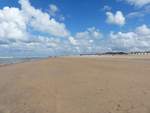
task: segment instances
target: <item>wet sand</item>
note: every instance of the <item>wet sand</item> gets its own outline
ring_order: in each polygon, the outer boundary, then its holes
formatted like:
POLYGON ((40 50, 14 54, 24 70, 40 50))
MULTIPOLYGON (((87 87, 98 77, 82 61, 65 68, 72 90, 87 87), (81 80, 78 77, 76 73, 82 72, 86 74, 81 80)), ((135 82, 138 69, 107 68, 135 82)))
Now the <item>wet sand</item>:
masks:
POLYGON ((53 58, 42 60, 10 65, 2 66, 0 68, 0 113, 150 113, 150 56, 139 56, 141 57, 133 56, 111 56, 107 57, 75 57, 53 58))

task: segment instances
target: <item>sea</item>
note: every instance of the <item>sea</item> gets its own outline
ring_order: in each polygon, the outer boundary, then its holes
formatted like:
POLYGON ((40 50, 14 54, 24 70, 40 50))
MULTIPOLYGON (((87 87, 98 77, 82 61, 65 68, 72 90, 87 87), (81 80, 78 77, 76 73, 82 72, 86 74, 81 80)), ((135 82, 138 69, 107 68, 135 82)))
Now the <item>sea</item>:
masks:
POLYGON ((20 58, 6 57, 0 57, 0 65, 11 64, 19 63, 31 61, 43 59, 45 58, 37 57, 24 58, 20 58))

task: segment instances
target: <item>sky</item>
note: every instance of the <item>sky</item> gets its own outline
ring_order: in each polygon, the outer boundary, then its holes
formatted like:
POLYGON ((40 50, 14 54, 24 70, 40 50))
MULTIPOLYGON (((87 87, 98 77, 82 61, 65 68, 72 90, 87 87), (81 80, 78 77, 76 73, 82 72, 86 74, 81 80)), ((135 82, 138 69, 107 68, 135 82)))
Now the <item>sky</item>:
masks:
POLYGON ((149 51, 150 49, 150 0, 43 0, 0 0, 0 57, 19 57, 40 56, 63 55, 70 55, 84 53, 98 53, 112 51, 122 51, 126 52, 137 51, 149 51))

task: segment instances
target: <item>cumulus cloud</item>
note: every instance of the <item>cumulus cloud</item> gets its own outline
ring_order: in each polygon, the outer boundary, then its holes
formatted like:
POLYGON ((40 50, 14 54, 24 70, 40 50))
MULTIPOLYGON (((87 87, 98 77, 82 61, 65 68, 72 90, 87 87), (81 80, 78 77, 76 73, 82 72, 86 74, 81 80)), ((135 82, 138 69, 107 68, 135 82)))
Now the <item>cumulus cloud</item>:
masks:
POLYGON ((132 51, 143 51, 150 50, 150 29, 146 24, 139 26, 134 29, 134 30, 127 32, 115 32, 117 33, 111 32, 112 33, 108 34, 107 39, 102 38, 103 36, 99 29, 94 28, 90 28, 83 32, 81 32, 77 33, 74 37, 74 39, 76 43, 76 47, 78 47, 79 48, 81 52, 98 52, 115 51, 127 51, 125 52, 132 51), (95 38, 94 32, 97 32, 95 33, 100 35, 96 35, 96 37, 95 38))
POLYGON ((109 43, 111 46, 112 50, 116 50, 131 51, 142 50, 140 51, 145 50, 149 50, 150 46, 150 28, 145 25, 143 25, 138 27, 133 31, 129 32, 125 32, 111 33, 110 36, 109 43))
POLYGON ((51 17, 46 13, 45 13, 38 9, 36 9, 32 6, 31 5, 29 1, 27 0, 20 0, 19 2, 21 5, 22 11, 24 15, 28 18, 29 25, 35 30, 40 32, 49 33, 51 35, 61 37, 65 37, 69 35, 69 31, 66 28, 65 24, 58 22, 53 18, 49 18, 51 17))
MULTIPOLYGON (((13 55, 17 52, 21 55, 36 55, 34 54, 41 55, 50 55, 48 54, 55 55, 62 55, 77 53, 87 53, 107 51, 122 50, 126 51, 139 50, 148 50, 150 47, 150 29, 147 25, 143 25, 136 28, 132 31, 128 32, 124 32, 110 33, 107 39, 104 39, 101 30, 94 27, 89 28, 82 32, 78 32, 74 35, 71 35, 65 25, 65 24, 55 20, 54 18, 47 13, 33 7, 28 0, 18 0, 22 8, 9 7, 5 7, 0 10, 0 55, 6 54, 12 52, 13 55), (1 52, 2 50, 6 52, 1 52)), ((125 18, 121 12, 117 10, 116 14, 109 12, 106 13, 108 17, 107 22, 111 24, 116 24, 121 26, 125 24, 125 18)))
POLYGON ((69 39, 70 43, 73 45, 77 45, 77 41, 73 38, 75 37, 70 36, 69 39))
POLYGON ((57 22, 54 18, 50 18, 50 16, 46 13, 45 13, 38 9, 36 9, 32 6, 31 5, 28 0, 20 0, 19 2, 21 5, 21 11, 19 8, 15 8, 5 7, 4 8, 0 10, 0 37, 6 38, 17 39, 22 39, 28 37, 26 36, 27 32, 27 27, 30 27, 36 31, 37 31, 49 34, 49 35, 59 37, 66 37, 69 35, 69 31, 66 28, 65 24, 63 23, 57 22))
POLYGON ((18 8, 13 8, 5 7, 1 10, 0 11, 0 39, 16 40, 22 40, 26 38, 26 24, 25 19, 22 14, 18 8))
POLYGON ((140 35, 145 36, 150 35, 150 28, 146 27, 148 26, 144 24, 145 25, 140 26, 136 28, 136 33, 140 35))
POLYGON ((76 35, 76 37, 80 39, 84 38, 85 40, 85 38, 88 39, 90 38, 95 39, 101 38, 102 35, 99 29, 94 28, 96 27, 90 27, 92 28, 88 28, 86 31, 82 32, 78 32, 76 35))
POLYGON ((28 0, 19 0, 20 6, 21 4, 21 9, 13 7, 5 7, 2 9, 0 9, 0 48, 4 48, 10 50, 11 48, 12 52, 14 50, 18 51, 19 50, 25 51, 28 50, 33 50, 31 51, 38 50, 40 53, 41 49, 43 51, 45 51, 57 49, 59 48, 55 46, 61 45, 62 47, 62 41, 58 40, 59 38, 63 37, 67 37, 69 36, 69 32, 66 27, 64 23, 61 23, 55 20, 54 18, 50 17, 48 13, 43 12, 39 9, 35 9, 30 3, 28 0), (39 32, 35 34, 34 32, 39 32))
POLYGON ((150 4, 150 0, 125 0, 132 5, 140 7, 145 5, 150 4))
POLYGON ((58 6, 54 4, 50 4, 49 6, 48 13, 49 13, 51 17, 55 17, 56 19, 60 21, 64 21, 65 20, 65 16, 61 13, 61 11, 58 7, 58 6))
POLYGON ((106 16, 107 16, 106 22, 109 24, 113 24, 117 25, 122 26, 124 25, 126 20, 122 12, 121 11, 117 11, 114 15, 112 12, 106 12, 106 16))
POLYGON ((99 47, 98 48, 98 43, 99 43, 103 36, 100 30, 95 28, 96 27, 92 27, 90 28, 89 28, 86 30, 85 31, 76 33, 74 37, 70 37, 70 42, 75 46, 78 51, 83 52, 92 52, 96 51, 99 47))

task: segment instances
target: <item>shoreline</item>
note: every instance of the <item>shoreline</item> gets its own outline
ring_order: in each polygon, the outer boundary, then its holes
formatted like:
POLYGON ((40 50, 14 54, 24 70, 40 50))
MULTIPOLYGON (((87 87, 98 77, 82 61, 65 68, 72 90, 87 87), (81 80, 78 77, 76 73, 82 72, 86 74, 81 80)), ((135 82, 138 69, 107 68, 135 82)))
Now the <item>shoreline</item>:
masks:
MULTIPOLYGON (((34 59, 30 58, 32 59, 28 58, 23 58, 21 59, 25 59, 25 60, 13 62, 7 63, 0 63, 0 67, 4 67, 18 64, 22 64, 30 62, 33 62, 36 61, 34 62, 38 61, 45 60, 49 58, 38 58, 34 59), (29 59, 29 60, 28 61, 28 59, 29 59)), ((19 57, 19 59, 20 59, 20 58, 19 57)))
POLYGON ((86 58, 90 58, 88 59, 92 58, 90 59, 95 58, 100 58, 101 59, 102 58, 107 59, 111 58, 116 59, 146 59, 144 60, 149 59, 150 59, 150 55, 84 55, 82 56, 78 55, 75 55, 71 56, 63 56, 53 57, 39 58, 34 59, 30 58, 32 59, 29 58, 29 60, 27 60, 28 58, 27 59, 25 58, 24 57, 25 61, 21 61, 12 63, 0 63, 0 67, 9 66, 10 65, 21 64, 29 62, 34 62, 44 60, 52 59, 65 58, 84 58, 82 59, 86 58))
POLYGON ((0 111, 4 113, 7 111, 7 113, 21 113, 22 111, 28 113, 28 112, 45 113, 59 113, 59 111, 62 113, 96 113, 100 112, 105 113, 126 113, 127 111, 130 113, 148 113, 147 110, 149 110, 150 104, 149 97, 150 99, 150 75, 149 77, 150 69, 150 58, 142 57, 129 58, 116 56, 117 57, 89 57, 70 57, 62 57, 42 59, 37 61, 26 62, 0 68, 0 111))

